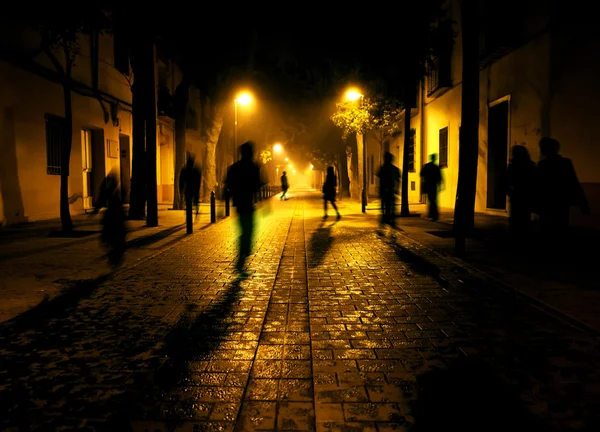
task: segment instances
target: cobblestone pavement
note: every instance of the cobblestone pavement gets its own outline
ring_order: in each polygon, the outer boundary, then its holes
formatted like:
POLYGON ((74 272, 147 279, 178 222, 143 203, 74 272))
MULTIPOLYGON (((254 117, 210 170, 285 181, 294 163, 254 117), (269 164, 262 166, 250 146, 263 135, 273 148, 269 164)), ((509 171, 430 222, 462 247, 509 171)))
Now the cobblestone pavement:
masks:
POLYGON ((400 234, 384 231, 362 215, 343 213, 341 221, 322 220, 320 196, 304 191, 288 201, 273 200, 259 212, 254 248, 246 277, 234 274, 237 249, 234 218, 185 238, 158 255, 97 285, 83 286, 74 297, 28 321, 16 320, 0 325, 0 424, 3 430, 249 431, 254 430, 383 431, 398 430, 427 431, 454 430, 490 431, 599 430, 600 408, 599 343, 514 296, 466 278, 448 263, 400 234))
MULTIPOLYGON (((100 242, 101 216, 76 217, 76 231, 85 234, 80 238, 54 237, 48 234, 52 231, 42 232, 29 228, 34 233, 20 232, 16 229, 0 232, 0 312, 0 322, 8 320, 38 305, 45 300, 50 300, 68 290, 73 281, 82 281, 94 279, 111 273, 115 270, 109 263, 106 255, 107 251, 100 242)), ((144 221, 128 221, 127 248, 121 268, 126 268, 153 254, 186 236, 184 211, 159 211, 159 225, 155 227, 147 227, 144 221)), ((202 213, 194 221, 194 230, 203 229, 210 224, 210 214, 202 213)))

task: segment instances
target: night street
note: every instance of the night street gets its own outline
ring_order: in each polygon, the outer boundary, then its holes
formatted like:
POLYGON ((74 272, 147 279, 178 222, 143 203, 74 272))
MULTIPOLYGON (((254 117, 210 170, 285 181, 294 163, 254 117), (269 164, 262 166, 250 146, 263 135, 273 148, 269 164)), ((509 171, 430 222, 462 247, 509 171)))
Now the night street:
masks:
POLYGON ((246 277, 233 271, 237 255, 237 218, 231 217, 181 240, 102 282, 84 285, 56 305, 23 319, 5 322, 0 329, 0 424, 3 431, 35 430, 187 431, 314 430, 324 431, 489 430, 594 430, 600 426, 600 348, 598 340, 551 316, 518 297, 453 271, 453 266, 395 230, 381 231, 375 219, 341 206, 342 220, 336 222, 332 210, 324 221, 321 194, 308 190, 296 190, 287 202, 275 198, 262 203, 256 217, 258 222, 246 277))

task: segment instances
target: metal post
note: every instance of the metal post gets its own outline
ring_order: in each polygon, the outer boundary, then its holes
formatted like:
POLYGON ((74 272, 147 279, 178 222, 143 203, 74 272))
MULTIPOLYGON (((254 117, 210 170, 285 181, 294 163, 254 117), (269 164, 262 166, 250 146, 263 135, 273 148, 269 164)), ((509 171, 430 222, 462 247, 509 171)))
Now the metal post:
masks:
POLYGON ((234 99, 234 130, 233 151, 232 155, 234 163, 236 160, 237 140, 238 142, 237 135, 238 120, 237 109, 237 99, 234 99))
POLYGON ((367 199, 367 142, 366 133, 363 136, 363 178, 362 197, 361 202, 362 200, 362 213, 366 213, 367 199))
POLYGON ((213 191, 211 191, 210 202, 211 222, 211 223, 215 223, 216 221, 216 201, 215 192, 213 191))

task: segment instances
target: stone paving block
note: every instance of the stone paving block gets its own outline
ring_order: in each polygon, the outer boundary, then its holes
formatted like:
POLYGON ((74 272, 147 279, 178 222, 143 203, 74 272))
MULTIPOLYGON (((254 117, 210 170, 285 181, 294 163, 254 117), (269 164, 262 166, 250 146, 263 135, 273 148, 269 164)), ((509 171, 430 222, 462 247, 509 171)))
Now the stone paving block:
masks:
POLYGON ((281 402, 278 404, 277 421, 277 426, 279 430, 311 431, 315 429, 315 412, 313 402, 281 402))

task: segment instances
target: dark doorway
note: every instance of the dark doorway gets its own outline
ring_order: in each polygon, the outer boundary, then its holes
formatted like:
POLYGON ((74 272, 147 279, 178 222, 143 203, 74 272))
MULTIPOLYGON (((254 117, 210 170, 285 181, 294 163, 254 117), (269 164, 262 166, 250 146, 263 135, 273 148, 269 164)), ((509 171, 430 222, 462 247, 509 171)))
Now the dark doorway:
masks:
POLYGON ((509 104, 508 100, 489 107, 488 130, 488 143, 487 198, 487 208, 491 209, 506 210, 506 184, 508 148, 508 134, 509 104))
POLYGON ((119 138, 120 158, 120 175, 121 189, 122 201, 125 205, 129 203, 130 179, 131 175, 130 174, 130 143, 129 136, 120 134, 119 138))

